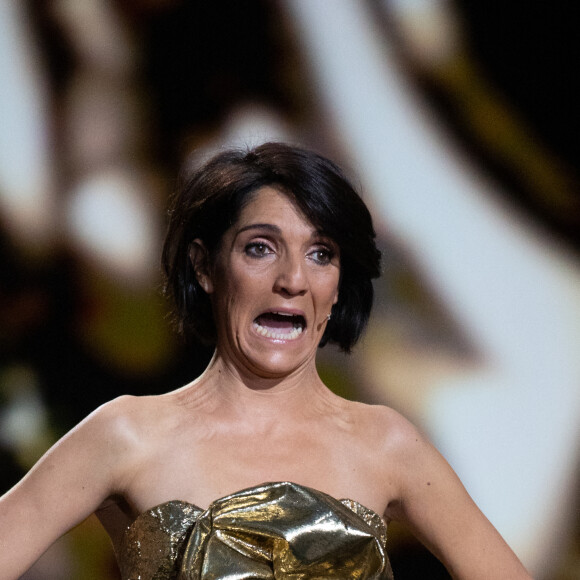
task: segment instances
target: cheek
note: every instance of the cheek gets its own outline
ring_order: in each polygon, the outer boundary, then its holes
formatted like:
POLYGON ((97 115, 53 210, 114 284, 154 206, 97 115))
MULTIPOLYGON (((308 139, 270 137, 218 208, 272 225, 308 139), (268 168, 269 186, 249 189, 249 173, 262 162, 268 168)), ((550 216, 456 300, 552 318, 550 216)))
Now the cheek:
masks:
POLYGON ((253 307, 260 296, 263 295, 263 283, 258 276, 249 276, 247 272, 233 268, 228 272, 224 272, 220 278, 215 292, 218 298, 216 303, 221 305, 229 315, 235 314, 253 307))
POLYGON ((338 300, 339 294, 339 289, 340 277, 338 273, 328 277, 330 278, 327 281, 325 290, 329 300, 334 304, 336 304, 338 300))
POLYGON ((333 300, 333 305, 338 303, 339 295, 338 287, 337 287, 334 293, 333 300))

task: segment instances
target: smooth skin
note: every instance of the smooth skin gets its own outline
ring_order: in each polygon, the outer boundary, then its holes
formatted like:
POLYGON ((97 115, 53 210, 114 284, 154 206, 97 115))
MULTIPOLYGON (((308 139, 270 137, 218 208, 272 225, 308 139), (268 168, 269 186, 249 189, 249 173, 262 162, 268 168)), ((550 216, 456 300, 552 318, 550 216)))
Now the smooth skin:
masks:
POLYGON ((202 377, 185 387, 161 396, 139 397, 123 396, 99 408, 48 451, 24 479, 0 500, 0 568, 3 580, 16 580, 55 540, 95 511, 116 546, 125 527, 140 513, 167 500, 181 499, 205 508, 216 499, 241 489, 272 481, 291 481, 321 490, 337 498, 351 498, 392 520, 402 521, 440 558, 455 580, 523 580, 531 578, 503 539, 479 510, 443 457, 407 420, 389 408, 347 401, 333 394, 320 380, 315 365, 316 350, 333 304, 337 301, 341 259, 337 246, 309 223, 287 196, 269 187, 261 188, 243 210, 237 223, 225 233, 217 260, 210 261, 202 242, 196 239, 190 249, 198 280, 211 298, 219 335, 215 355, 202 377), (266 337, 256 330, 255 318, 267 311, 300 313, 307 324, 300 336, 286 339, 266 337))

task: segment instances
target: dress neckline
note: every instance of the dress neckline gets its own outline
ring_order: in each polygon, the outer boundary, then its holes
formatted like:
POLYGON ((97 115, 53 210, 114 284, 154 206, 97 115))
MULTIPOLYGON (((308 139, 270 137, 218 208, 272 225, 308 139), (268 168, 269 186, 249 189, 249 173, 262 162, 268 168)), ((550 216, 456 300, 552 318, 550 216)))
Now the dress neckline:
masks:
POLYGON ((358 506, 378 519, 386 526, 387 524, 385 518, 372 509, 367 507, 359 502, 349 498, 344 498, 338 499, 327 493, 308 486, 303 485, 288 481, 280 481, 276 482, 266 482, 239 490, 228 494, 212 501, 209 506, 205 509, 189 501, 177 499, 168 500, 155 505, 139 513, 132 522, 128 526, 127 530, 131 528, 141 519, 167 506, 176 505, 183 505, 195 512, 203 513, 212 508, 216 503, 224 501, 233 496, 245 493, 252 493, 267 486, 275 486, 290 485, 307 490, 312 490, 324 495, 334 500, 342 503, 347 502, 358 506))

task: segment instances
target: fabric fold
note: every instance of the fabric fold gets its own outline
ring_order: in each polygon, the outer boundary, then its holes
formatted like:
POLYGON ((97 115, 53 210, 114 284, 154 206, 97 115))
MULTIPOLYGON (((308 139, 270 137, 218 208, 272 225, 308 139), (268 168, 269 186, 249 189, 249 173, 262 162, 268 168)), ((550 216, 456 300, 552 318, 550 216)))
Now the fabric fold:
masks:
POLYGON ((313 580, 317 579, 392 580, 392 572, 386 552, 386 524, 378 514, 351 499, 338 500, 322 492, 290 482, 264 484, 237 492, 213 502, 206 511, 179 499, 164 503, 140 515, 128 528, 118 554, 119 564, 123 580, 313 580))
POLYGON ((342 502, 316 490, 288 482, 282 482, 251 488, 217 500, 199 518, 186 546, 178 580, 290 580, 322 578, 390 579, 390 567, 384 551, 380 530, 373 529, 367 522, 342 502))

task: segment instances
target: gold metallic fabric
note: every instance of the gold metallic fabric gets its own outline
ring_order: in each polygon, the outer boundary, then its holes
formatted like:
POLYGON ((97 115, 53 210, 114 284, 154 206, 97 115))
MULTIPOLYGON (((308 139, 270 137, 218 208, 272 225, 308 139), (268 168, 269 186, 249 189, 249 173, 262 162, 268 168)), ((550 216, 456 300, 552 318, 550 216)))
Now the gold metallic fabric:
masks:
POLYGON ((392 580, 392 572, 386 552, 386 525, 378 514, 352 500, 337 500, 317 490, 287 482, 265 484, 238 492, 217 500, 205 511, 187 502, 173 501, 162 504, 140 515, 127 530, 118 557, 123 580, 303 580, 325 579, 392 580))

